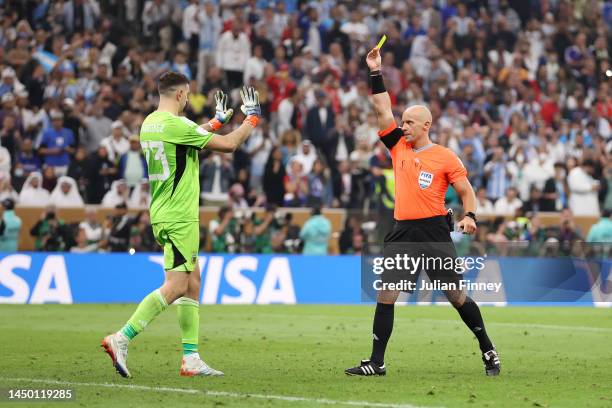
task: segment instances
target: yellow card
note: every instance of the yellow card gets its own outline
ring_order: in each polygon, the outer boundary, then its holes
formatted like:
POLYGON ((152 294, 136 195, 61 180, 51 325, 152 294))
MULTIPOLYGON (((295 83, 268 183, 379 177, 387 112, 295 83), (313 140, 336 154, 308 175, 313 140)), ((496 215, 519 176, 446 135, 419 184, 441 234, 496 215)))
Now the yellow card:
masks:
POLYGON ((387 36, 385 35, 383 35, 377 45, 376 48, 380 49, 385 42, 387 38, 387 36))

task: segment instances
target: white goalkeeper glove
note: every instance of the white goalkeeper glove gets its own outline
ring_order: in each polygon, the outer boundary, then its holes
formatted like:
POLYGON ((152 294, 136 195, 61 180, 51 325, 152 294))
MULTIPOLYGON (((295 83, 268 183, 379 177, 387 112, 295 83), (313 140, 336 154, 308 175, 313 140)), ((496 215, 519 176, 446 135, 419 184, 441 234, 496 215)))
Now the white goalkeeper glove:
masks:
POLYGON ((233 115, 233 109, 227 109, 227 95, 221 91, 217 91, 215 94, 216 107, 215 108, 215 116, 209 123, 209 124, 213 130, 217 130, 230 121, 233 115))
POLYGON ((259 104, 259 96, 257 91, 252 87, 245 87, 240 91, 242 102, 241 110, 247 117, 245 120, 252 124, 255 128, 261 116, 261 108, 259 104))

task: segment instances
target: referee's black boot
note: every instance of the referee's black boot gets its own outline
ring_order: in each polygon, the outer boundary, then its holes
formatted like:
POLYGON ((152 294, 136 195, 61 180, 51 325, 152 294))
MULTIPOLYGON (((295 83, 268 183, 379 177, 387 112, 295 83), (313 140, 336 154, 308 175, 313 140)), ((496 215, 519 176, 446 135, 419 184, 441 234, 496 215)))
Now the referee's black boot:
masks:
POLYGON ((482 357, 485 367, 485 372, 487 376, 496 376, 500 374, 501 367, 501 363, 497 352, 495 348, 484 353, 483 353, 482 357))
POLYGON ((375 363, 369 360, 362 360, 359 366, 345 369, 345 374, 353 376, 386 376, 386 368, 384 364, 381 366, 376 365, 375 363))

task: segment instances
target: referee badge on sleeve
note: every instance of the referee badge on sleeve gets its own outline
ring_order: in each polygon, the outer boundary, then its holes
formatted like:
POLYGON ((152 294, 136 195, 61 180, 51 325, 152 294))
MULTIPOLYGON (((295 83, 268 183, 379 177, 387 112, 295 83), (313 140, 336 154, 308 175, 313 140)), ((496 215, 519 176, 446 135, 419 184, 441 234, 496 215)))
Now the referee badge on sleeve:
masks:
POLYGON ((433 180, 433 174, 425 171, 421 171, 419 174, 418 182, 421 189, 425 189, 429 187, 431 184, 433 180))

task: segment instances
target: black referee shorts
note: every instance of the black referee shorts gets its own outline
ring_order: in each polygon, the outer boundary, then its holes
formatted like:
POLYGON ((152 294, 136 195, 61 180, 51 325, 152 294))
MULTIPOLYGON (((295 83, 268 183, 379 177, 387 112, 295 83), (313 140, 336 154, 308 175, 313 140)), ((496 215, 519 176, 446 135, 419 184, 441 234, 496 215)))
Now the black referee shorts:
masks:
MULTIPOLYGON (((455 267, 457 256, 456 250, 450 236, 450 228, 444 215, 420 219, 396 221, 392 231, 387 234, 384 240, 383 254, 385 258, 400 259, 400 267, 385 268, 382 277, 383 282, 413 282, 412 285, 417 285, 420 272, 424 270, 427 274, 431 282, 435 281, 440 284, 454 284, 455 288, 459 288, 460 275, 456 272, 455 267)), ((401 290, 412 294, 413 290, 403 289, 401 290)))

